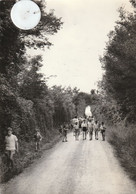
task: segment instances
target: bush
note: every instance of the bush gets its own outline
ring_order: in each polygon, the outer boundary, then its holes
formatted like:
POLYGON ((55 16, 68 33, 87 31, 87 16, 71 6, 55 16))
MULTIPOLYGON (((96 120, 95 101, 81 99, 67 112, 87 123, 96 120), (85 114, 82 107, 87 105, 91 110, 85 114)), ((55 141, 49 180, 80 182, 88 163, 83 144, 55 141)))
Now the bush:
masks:
POLYGON ((118 158, 119 158, 120 161, 122 166, 124 167, 125 171, 127 171, 129 173, 131 180, 132 178, 135 182, 136 180, 136 150, 135 152, 136 144, 136 129, 135 131, 136 126, 134 125, 132 125, 128 127, 122 127, 124 126, 120 124, 118 125, 113 127, 109 127, 108 140, 114 147, 118 158))
POLYGON ((41 150, 37 152, 35 152, 35 145, 34 140, 33 142, 33 137, 31 137, 32 140, 29 142, 23 141, 19 141, 19 153, 17 154, 15 154, 15 166, 13 170, 9 171, 7 168, 7 160, 5 154, 1 155, 0 160, 0 182, 6 182, 12 178, 20 173, 31 164, 35 161, 34 160, 41 157, 44 151, 45 150, 51 148, 54 144, 60 140, 60 135, 57 129, 55 134, 52 130, 49 134, 46 134, 46 137, 43 139, 42 144, 41 150))

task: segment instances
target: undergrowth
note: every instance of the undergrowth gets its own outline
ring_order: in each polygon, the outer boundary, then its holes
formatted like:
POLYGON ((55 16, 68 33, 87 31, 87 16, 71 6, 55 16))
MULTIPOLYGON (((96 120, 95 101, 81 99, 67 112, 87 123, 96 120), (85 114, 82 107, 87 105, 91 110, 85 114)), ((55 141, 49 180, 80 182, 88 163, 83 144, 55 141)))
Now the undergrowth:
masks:
POLYGON ((121 164, 124 168, 127 173, 129 173, 130 178, 136 181, 136 126, 134 125, 132 125, 128 127, 124 127, 124 126, 120 124, 118 125, 113 127, 113 126, 109 128, 108 136, 108 140, 110 144, 114 146, 116 154, 121 164))
POLYGON ((45 150, 50 149, 56 143, 60 140, 60 134, 58 133, 55 134, 47 138, 43 138, 41 147, 40 151, 36 152, 35 149, 35 144, 33 140, 29 142, 27 142, 19 141, 19 152, 15 154, 14 160, 15 164, 13 169, 11 170, 10 171, 7 167, 7 161, 6 157, 4 153, 0 156, 0 182, 3 183, 8 181, 16 175, 20 174, 20 173, 37 159, 41 157, 44 151, 45 150))

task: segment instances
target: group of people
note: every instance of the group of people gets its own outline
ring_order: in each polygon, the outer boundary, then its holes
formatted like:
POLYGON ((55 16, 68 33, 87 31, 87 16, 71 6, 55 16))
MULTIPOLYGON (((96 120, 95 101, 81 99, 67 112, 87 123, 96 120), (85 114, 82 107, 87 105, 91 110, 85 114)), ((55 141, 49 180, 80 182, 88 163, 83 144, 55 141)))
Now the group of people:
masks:
MULTIPOLYGON (((7 135, 5 137, 5 154, 7 158, 7 165, 9 169, 12 169, 14 166, 14 154, 17 153, 18 153, 18 140, 16 136, 17 135, 13 135, 13 132, 11 127, 9 127, 7 131, 7 135)), ((42 139, 42 136, 39 130, 40 129, 36 129, 36 131, 33 138, 34 138, 35 145, 35 149, 36 151, 40 150, 40 143, 42 139)))
MULTIPOLYGON (((95 135, 95 139, 98 140, 98 133, 101 132, 102 136, 102 140, 105 141, 105 134, 106 128, 104 122, 99 123, 97 120, 95 122, 93 115, 92 117, 84 118, 77 118, 77 116, 75 116, 74 120, 73 118, 70 125, 68 124, 61 125, 62 141, 63 142, 67 142, 67 134, 69 129, 72 129, 75 137, 76 142, 77 141, 79 140, 79 136, 82 132, 83 137, 83 141, 87 139, 87 134, 89 134, 89 140, 92 140, 93 136, 93 132, 95 135)), ((12 129, 13 128, 9 127, 5 139, 5 153, 7 157, 7 163, 9 168, 13 168, 14 166, 14 162, 13 157, 16 152, 18 152, 18 140, 16 136, 12 134, 12 129)), ((38 128, 36 131, 34 135, 35 149, 36 151, 40 150, 40 146, 42 138, 42 136, 38 128)))
MULTIPOLYGON (((79 140, 79 136, 82 132, 83 138, 83 140, 86 140, 87 138, 88 133, 89 135, 89 140, 92 140, 93 136, 93 132, 95 135, 95 139, 98 140, 98 133, 101 132, 103 142, 104 140, 105 142, 105 134, 106 128, 104 122, 101 122, 101 123, 96 120, 95 120, 93 116, 92 117, 90 116, 87 118, 77 118, 77 116, 75 116, 74 120, 73 118, 71 123, 72 125, 73 133, 75 137, 76 142, 77 141, 79 140)), ((63 138, 62 136, 62 142, 66 142, 68 141, 67 138, 67 133, 69 129, 69 125, 67 124, 65 124, 61 126, 63 138)))

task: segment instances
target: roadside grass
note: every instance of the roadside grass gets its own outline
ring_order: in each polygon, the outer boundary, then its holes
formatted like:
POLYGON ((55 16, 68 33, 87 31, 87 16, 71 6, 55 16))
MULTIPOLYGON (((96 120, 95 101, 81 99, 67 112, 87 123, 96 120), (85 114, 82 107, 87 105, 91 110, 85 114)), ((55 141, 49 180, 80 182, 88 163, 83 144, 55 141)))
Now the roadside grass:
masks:
POLYGON ((44 151, 53 147, 56 143, 60 141, 61 136, 57 131, 56 134, 50 134, 50 135, 43 138, 41 147, 40 151, 36 152, 35 149, 35 144, 33 140, 29 142, 21 141, 19 143, 19 153, 16 153, 14 159, 15 159, 15 163, 14 168, 13 170, 8 170, 7 166, 7 162, 5 154, 4 153, 1 157, 0 155, 0 182, 3 183, 8 181, 15 176, 21 173, 26 168, 31 164, 37 159, 41 157, 44 151))
POLYGON ((132 180, 136 181, 136 127, 135 125, 131 125, 128 127, 124 127, 123 124, 119 124, 119 125, 113 127, 110 126, 108 131, 107 138, 110 144, 114 147, 116 155, 119 160, 121 164, 124 168, 125 170, 129 175, 132 180))

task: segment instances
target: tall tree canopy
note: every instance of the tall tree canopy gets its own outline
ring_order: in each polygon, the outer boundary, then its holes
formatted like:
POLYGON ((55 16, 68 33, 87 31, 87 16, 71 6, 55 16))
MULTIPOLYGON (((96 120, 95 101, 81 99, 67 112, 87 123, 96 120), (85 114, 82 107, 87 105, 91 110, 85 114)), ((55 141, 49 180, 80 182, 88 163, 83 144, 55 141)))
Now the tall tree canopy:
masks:
POLYGON ((10 18, 10 12, 12 7, 16 1, 14 0, 12 1, 0 1, 0 73, 5 73, 5 74, 10 76, 10 78, 19 72, 23 66, 27 47, 32 48, 43 48, 46 46, 50 46, 51 44, 48 39, 46 35, 52 35, 57 32, 60 28, 62 23, 60 18, 56 18, 52 11, 50 13, 46 13, 46 7, 44 1, 36 1, 39 6, 41 9, 42 15, 40 23, 34 28, 31 30, 21 30, 15 27, 12 22, 10 18))
MULTIPOLYGON (((3 142, 3 137, 5 133, 7 127, 12 126, 14 130, 18 135, 23 137, 27 137, 26 133, 27 134, 31 134, 34 129, 41 122, 38 122, 39 117, 37 116, 41 115, 40 119, 51 120, 52 117, 45 115, 45 109, 49 110, 49 115, 52 110, 52 103, 49 99, 48 89, 43 76, 38 71, 42 65, 42 58, 39 56, 32 57, 28 61, 27 50, 30 49, 43 49, 52 45, 48 38, 50 34, 53 35, 59 31, 62 25, 61 18, 57 18, 51 10, 48 14, 46 11, 46 7, 45 2, 41 0, 35 1, 39 6, 42 12, 42 16, 39 24, 34 28, 30 30, 21 30, 15 27, 10 18, 10 11, 16 0, 8 1, 2 0, 0 3, 0 116, 1 114, 0 123, 0 141, 3 142), (43 107, 45 108, 43 112, 43 107)), ((50 126, 47 122, 43 122, 43 125, 40 127, 45 129, 50 126)))
MULTIPOLYGON (((127 116, 131 121, 135 119, 136 117, 136 72, 136 35, 136 15, 134 11, 134 13, 130 13, 126 12, 123 8, 120 8, 119 12, 120 14, 120 18, 116 23, 115 29, 109 33, 109 40, 106 47, 104 55, 101 59, 101 62, 105 72, 102 83, 102 87, 106 90, 107 94, 114 99, 115 99, 123 114, 122 115, 123 117, 127 116)), ((131 1, 134 7, 135 5, 135 1, 131 1)))

